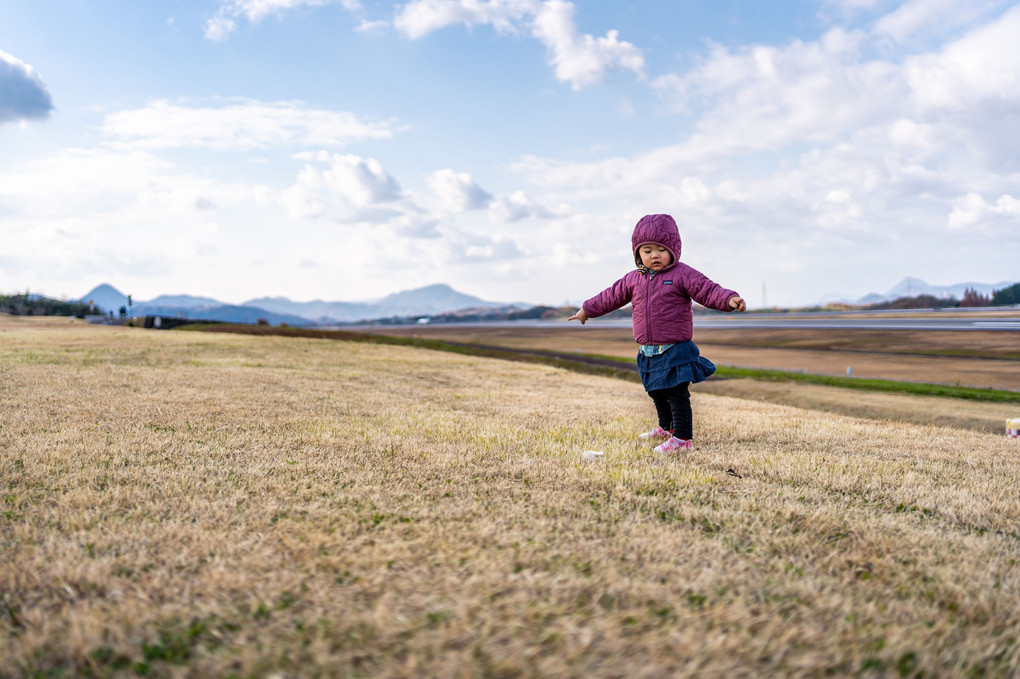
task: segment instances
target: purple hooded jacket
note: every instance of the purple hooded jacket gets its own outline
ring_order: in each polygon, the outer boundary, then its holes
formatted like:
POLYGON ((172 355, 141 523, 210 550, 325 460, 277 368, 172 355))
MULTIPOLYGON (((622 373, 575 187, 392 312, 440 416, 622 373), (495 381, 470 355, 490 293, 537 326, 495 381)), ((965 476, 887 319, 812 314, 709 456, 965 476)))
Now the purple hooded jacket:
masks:
POLYGON ((639 269, 629 273, 602 292, 584 302, 582 307, 589 318, 596 318, 632 302, 633 308, 633 331, 635 340, 640 344, 665 344, 682 342, 692 339, 693 329, 692 299, 705 307, 723 311, 731 311, 727 301, 738 293, 720 286, 698 271, 680 261, 681 241, 677 225, 671 215, 646 215, 637 223, 632 238, 635 261, 639 269), (652 272, 642 267, 638 248, 647 242, 662 245, 672 253, 673 263, 659 272, 652 272))

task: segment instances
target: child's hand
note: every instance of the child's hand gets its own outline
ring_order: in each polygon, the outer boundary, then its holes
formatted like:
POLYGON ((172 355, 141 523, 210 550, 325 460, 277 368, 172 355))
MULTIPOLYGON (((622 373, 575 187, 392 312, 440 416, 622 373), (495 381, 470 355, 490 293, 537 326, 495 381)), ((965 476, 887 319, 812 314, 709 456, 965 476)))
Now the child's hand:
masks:
POLYGON ((567 320, 579 320, 583 326, 588 319, 588 316, 582 307, 572 316, 567 320))
POLYGON ((728 301, 728 305, 730 309, 737 311, 742 312, 746 310, 746 306, 745 302, 741 297, 737 296, 732 296, 728 301))

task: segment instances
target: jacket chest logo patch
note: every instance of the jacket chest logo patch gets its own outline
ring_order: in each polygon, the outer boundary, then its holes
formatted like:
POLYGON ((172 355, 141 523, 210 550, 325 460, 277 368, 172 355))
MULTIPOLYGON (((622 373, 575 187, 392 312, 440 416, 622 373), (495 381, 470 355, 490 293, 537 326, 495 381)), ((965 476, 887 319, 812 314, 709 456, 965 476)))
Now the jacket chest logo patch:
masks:
POLYGON ((662 284, 665 285, 673 285, 673 280, 664 280, 662 284))

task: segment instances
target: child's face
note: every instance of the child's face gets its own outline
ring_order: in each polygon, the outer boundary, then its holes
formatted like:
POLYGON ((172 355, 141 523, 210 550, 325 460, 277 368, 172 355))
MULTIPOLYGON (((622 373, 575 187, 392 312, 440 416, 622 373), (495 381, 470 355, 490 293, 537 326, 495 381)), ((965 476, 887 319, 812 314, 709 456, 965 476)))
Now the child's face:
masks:
POLYGON ((639 247, 638 251, 643 265, 650 270, 658 272, 671 264, 673 260, 671 252, 664 246, 657 244, 644 244, 639 247))

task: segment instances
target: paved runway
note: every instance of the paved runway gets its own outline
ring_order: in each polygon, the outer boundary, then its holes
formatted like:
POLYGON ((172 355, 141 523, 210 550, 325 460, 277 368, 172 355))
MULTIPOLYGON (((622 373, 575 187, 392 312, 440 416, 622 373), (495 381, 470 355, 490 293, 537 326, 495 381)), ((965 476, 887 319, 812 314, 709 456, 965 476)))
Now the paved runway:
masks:
POLYGON ((737 328, 833 329, 925 330, 1005 330, 1020 331, 1020 319, 969 318, 923 319, 897 318, 830 317, 810 319, 802 318, 769 318, 765 315, 748 315, 741 317, 695 317, 695 327, 716 329, 737 328))

